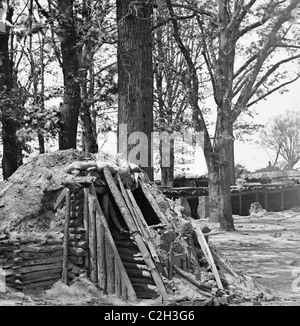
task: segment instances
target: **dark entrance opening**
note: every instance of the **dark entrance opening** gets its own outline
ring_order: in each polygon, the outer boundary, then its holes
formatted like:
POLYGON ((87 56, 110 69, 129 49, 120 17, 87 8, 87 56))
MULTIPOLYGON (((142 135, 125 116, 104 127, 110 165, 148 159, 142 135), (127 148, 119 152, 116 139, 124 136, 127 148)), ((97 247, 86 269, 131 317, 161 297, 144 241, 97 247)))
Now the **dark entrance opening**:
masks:
POLYGON ((154 211, 151 205, 148 201, 143 192, 140 188, 138 188, 132 191, 133 195, 138 205, 141 210, 146 222, 149 226, 154 225, 160 224, 161 222, 154 211))

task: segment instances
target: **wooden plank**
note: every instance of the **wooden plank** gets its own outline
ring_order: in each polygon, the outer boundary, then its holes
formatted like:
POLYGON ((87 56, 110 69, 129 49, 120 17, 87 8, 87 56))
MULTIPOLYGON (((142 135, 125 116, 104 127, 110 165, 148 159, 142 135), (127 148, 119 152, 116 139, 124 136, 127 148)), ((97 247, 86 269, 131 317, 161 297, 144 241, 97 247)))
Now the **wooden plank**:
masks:
POLYGON ((32 273, 33 272, 50 270, 57 269, 62 269, 62 263, 63 262, 59 261, 54 263, 44 265, 40 265, 24 266, 14 266, 13 269, 13 273, 20 274, 32 273))
POLYGON ((122 293, 121 279, 120 270, 119 271, 117 260, 113 261, 115 262, 115 266, 114 271, 115 269, 115 276, 114 274, 115 278, 114 280, 115 288, 115 294, 119 297, 121 297, 122 293))
POLYGON ((220 278, 215 264, 211 253, 209 247, 207 243, 200 227, 196 228, 195 227, 195 232, 196 232, 199 243, 204 254, 211 268, 212 272, 215 277, 215 278, 218 288, 223 290, 223 286, 220 278))
MULTIPOLYGON (((85 240, 87 244, 88 247, 89 245, 89 220, 88 205, 88 201, 89 189, 88 188, 84 188, 83 191, 84 195, 83 214, 83 224, 85 231, 86 229, 85 236, 85 240)), ((85 269, 89 271, 89 253, 84 259, 84 265, 85 269)))
POLYGON ((196 232, 199 243, 204 254, 208 262, 212 272, 213 273, 217 283, 218 288, 222 290, 224 289, 218 271, 211 253, 208 245, 202 232, 200 228, 198 227, 199 228, 195 228, 195 232, 196 232))
POLYGON ((67 193, 67 188, 64 188, 58 197, 53 207, 54 211, 56 211, 58 207, 66 197, 67 193))
POLYGON ((62 256, 58 256, 58 257, 49 258, 39 259, 27 260, 19 259, 13 263, 17 266, 23 266, 21 267, 40 265, 46 265, 54 263, 61 262, 61 267, 62 265, 63 258, 62 256))
POLYGON ((106 293, 107 289, 107 284, 106 263, 106 251, 105 232, 105 228, 103 227, 99 211, 97 209, 96 214, 96 233, 97 249, 96 247, 97 253, 97 263, 98 283, 100 288, 106 293))
POLYGON ((105 254, 106 254, 106 263, 107 283, 107 290, 108 294, 114 294, 115 292, 115 263, 113 251, 109 243, 109 240, 107 239, 104 240, 107 242, 105 254))
POLYGON ((142 255, 149 269, 161 295, 163 300, 168 300, 168 295, 161 277, 151 257, 151 255, 144 242, 140 234, 137 232, 138 230, 135 224, 124 200, 112 176, 110 171, 106 168, 104 168, 104 172, 105 178, 116 203, 117 204, 122 215, 142 255))
POLYGON ((95 196, 94 196, 90 194, 88 196, 89 218, 89 250, 90 272, 90 278, 93 283, 97 283, 98 279, 97 270, 97 260, 96 235, 96 225, 95 221, 96 217, 95 206, 95 196))
MULTIPOLYGON (((52 253, 56 251, 63 251, 63 245, 56 245, 52 246, 44 246, 46 247, 40 246, 22 246, 19 250, 15 250, 15 253, 23 252, 34 253, 52 253)), ((64 244, 65 240, 63 243, 64 244)))
POLYGON ((100 204, 105 218, 109 226, 110 224, 110 212, 109 208, 110 200, 109 195, 106 191, 106 193, 100 196, 100 204))
POLYGON ((71 210, 71 193, 70 189, 66 189, 66 203, 65 222, 64 233, 63 252, 63 262, 62 277, 61 279, 63 283, 67 284, 67 273, 68 259, 68 255, 69 229, 71 210))
MULTIPOLYGON (((120 272, 121 277, 122 289, 122 298, 134 302, 137 300, 137 297, 134 289, 126 271, 124 267, 120 257, 118 251, 111 234, 106 220, 103 213, 99 202, 96 197, 96 210, 100 212, 99 216, 101 220, 102 224, 102 228, 103 226, 105 230, 105 238, 106 244, 108 243, 109 244, 120 272)), ((95 194, 95 190, 93 185, 91 185, 91 192, 95 194)))
POLYGON ((130 212, 132 219, 133 220, 138 231, 140 231, 143 236, 145 232, 143 227, 137 218, 127 193, 122 182, 120 177, 118 173, 117 175, 117 178, 121 193, 124 199, 128 209, 130 212))

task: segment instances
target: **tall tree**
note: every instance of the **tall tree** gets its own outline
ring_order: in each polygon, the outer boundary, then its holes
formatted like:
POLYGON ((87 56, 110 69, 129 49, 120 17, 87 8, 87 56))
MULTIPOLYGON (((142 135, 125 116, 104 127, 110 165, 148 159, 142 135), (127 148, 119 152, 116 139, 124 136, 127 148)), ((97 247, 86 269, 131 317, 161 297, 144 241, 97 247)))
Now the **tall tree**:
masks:
POLYGON ((262 146, 266 148, 271 150, 275 155, 274 166, 280 156, 285 162, 285 168, 288 170, 292 170, 296 164, 300 161, 300 112, 292 112, 288 111, 285 115, 280 115, 274 118, 264 130, 261 135, 261 142, 262 146))
POLYGON ((185 55, 190 72, 193 88, 191 96, 194 100, 194 119, 199 121, 199 128, 205 132, 205 153, 210 178, 209 189, 210 195, 211 217, 215 220, 220 220, 221 227, 228 230, 234 230, 231 208, 230 186, 234 181, 234 141, 233 126, 240 114, 249 111, 249 108, 260 100, 298 79, 299 75, 290 78, 281 69, 285 64, 300 59, 299 48, 296 43, 297 37, 297 21, 295 17, 300 4, 300 0, 263 2, 255 0, 244 1, 234 0, 205 1, 201 3, 197 1, 186 1, 174 2, 166 0, 174 28, 174 36, 181 50, 185 55), (190 52, 180 38, 180 28, 174 8, 183 8, 194 15, 194 20, 202 33, 203 55, 209 73, 217 112, 213 140, 212 142, 203 119, 203 115, 198 106, 198 99, 199 87, 194 63, 190 58, 190 52), (284 59, 276 55, 279 50, 283 50, 284 59))
POLYGON ((9 56, 10 25, 13 14, 13 7, 9 6, 9 2, 4 6, 1 0, 0 3, 0 7, 1 15, 4 19, 0 21, 1 26, 0 37, 0 90, 1 100, 0 104, 1 108, 2 135, 3 147, 3 156, 2 161, 3 175, 4 179, 8 179, 17 169, 19 164, 19 148, 16 133, 18 128, 17 125, 17 119, 15 103, 13 97, 13 65, 10 54, 9 56))
POLYGON ((58 21, 60 29, 59 34, 61 41, 62 62, 64 79, 64 97, 60 112, 61 116, 60 117, 59 146, 60 150, 73 148, 77 148, 77 135, 78 121, 81 103, 79 76, 79 63, 77 43, 78 39, 75 19, 74 14, 74 0, 58 0, 58 21))
MULTIPOLYGON (((150 178, 153 178, 153 170, 151 166, 151 133, 153 130, 153 74, 152 51, 152 23, 153 1, 145 0, 138 1, 128 0, 117 0, 118 45, 118 92, 119 96, 118 115, 118 125, 126 124, 129 137, 126 136, 125 142, 129 139, 127 153, 133 153, 132 149, 136 146, 140 146, 141 151, 136 155, 144 156, 138 158, 141 162, 141 166, 148 174, 150 178), (146 135, 147 148, 141 148, 141 143, 138 145, 138 139, 132 137, 134 132, 140 132, 146 135)), ((119 139, 119 152, 125 151, 121 144, 124 139, 119 139)))

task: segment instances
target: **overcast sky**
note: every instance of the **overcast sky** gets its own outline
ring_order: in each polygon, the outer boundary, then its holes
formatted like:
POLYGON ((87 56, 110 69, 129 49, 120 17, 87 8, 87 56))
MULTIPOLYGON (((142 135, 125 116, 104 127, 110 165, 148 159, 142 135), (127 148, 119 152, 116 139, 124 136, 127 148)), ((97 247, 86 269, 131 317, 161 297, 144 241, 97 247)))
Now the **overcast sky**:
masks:
MULTIPOLYGON (((256 110, 258 114, 255 119, 255 123, 260 123, 266 125, 271 118, 277 115, 282 114, 287 110, 300 111, 300 80, 299 80, 289 86, 290 91, 281 95, 279 94, 272 94, 267 100, 263 101, 256 106, 256 110)), ((253 141, 251 142, 244 143, 236 141, 235 148, 235 159, 236 163, 241 163, 245 165, 251 172, 259 168, 265 167, 268 165, 268 161, 274 159, 274 157, 270 158, 265 150, 259 146, 255 144, 255 140, 259 138, 257 133, 253 138, 253 141)), ((294 167, 300 167, 299 163, 298 165, 294 167)))

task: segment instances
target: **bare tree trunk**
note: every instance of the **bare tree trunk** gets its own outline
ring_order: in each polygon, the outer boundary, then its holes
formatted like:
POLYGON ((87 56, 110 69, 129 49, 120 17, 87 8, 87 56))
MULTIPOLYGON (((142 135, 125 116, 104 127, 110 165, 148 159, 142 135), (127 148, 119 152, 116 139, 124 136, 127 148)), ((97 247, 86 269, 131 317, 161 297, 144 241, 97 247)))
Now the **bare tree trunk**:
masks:
POLYGON ((77 34, 73 11, 74 0, 59 0, 58 2, 60 34, 61 40, 61 47, 63 63, 64 87, 64 96, 63 105, 61 106, 60 117, 59 146, 59 150, 74 148, 76 148, 77 131, 79 114, 81 101, 80 94, 80 88, 78 80, 79 64, 77 45, 77 34))
MULTIPOLYGON (((9 100, 10 92, 13 87, 12 67, 12 63, 9 56, 9 32, 7 28, 5 33, 0 33, 0 91, 2 100, 1 107, 2 136, 3 146, 3 156, 2 160, 3 176, 5 180, 7 179, 17 170, 19 161, 19 148, 16 135, 17 129, 16 112, 16 108, 13 107, 12 101, 9 100)), ((9 7, 7 15, 7 20, 10 21, 13 14, 13 9, 9 7)))
MULTIPOLYGON (((143 144, 144 150, 143 156, 141 166, 146 172, 151 180, 153 177, 153 169, 151 165, 151 133, 153 130, 153 75, 152 52, 152 21, 153 5, 152 1, 142 0, 138 2, 131 0, 117 0, 118 42, 118 69, 119 83, 118 87, 119 93, 118 124, 127 124, 127 131, 129 136, 136 132, 140 132, 147 136, 147 144, 143 144)), ((138 143, 134 144, 128 144, 127 155, 138 143)), ((125 150, 120 147, 120 139, 118 139, 119 147, 119 153, 125 150)))
MULTIPOLYGON (((81 48, 80 62, 81 74, 80 78, 81 96, 81 119, 83 131, 83 148, 85 153, 97 153, 98 151, 97 135, 96 126, 93 122, 91 115, 91 101, 94 93, 93 72, 94 54, 93 50, 92 45, 89 39, 86 39, 84 44, 81 48), (87 80, 89 76, 90 81, 87 80)), ((91 19, 91 0, 84 0, 82 13, 83 17, 83 23, 86 28, 92 24, 91 19)))
MULTIPOLYGON (((216 129, 216 138, 213 145, 212 143, 201 111, 198 104, 199 96, 199 83, 196 69, 191 57, 189 51, 182 41, 177 20, 173 18, 174 37, 178 45, 186 60, 190 75, 190 83, 191 83, 189 100, 193 111, 193 120, 195 124, 195 132, 204 132, 204 153, 208 169, 209 181, 209 205, 210 211, 209 215, 211 221, 219 221, 221 228, 227 231, 234 230, 234 222, 232 216, 230 190, 230 174, 229 162, 231 158, 232 151, 230 145, 232 138, 228 132, 229 123, 231 120, 230 107, 223 104, 228 104, 227 100, 223 103, 221 99, 218 106, 218 117, 216 129)), ((227 67, 223 62, 219 62, 220 84, 220 91, 226 92, 224 79, 226 75, 221 69, 231 69, 231 66, 227 67)), ((175 17, 171 1, 166 0, 171 17, 175 17)), ((219 98, 227 98, 222 96, 219 98)))
MULTIPOLYGON (((174 163, 175 159, 174 154, 174 140, 172 139, 170 139, 170 160, 169 158, 170 165, 168 166, 163 166, 163 164, 164 160, 161 160, 161 182, 162 186, 169 187, 173 187, 174 181, 174 163)), ((162 146, 160 146, 160 155, 162 158, 162 146)))

